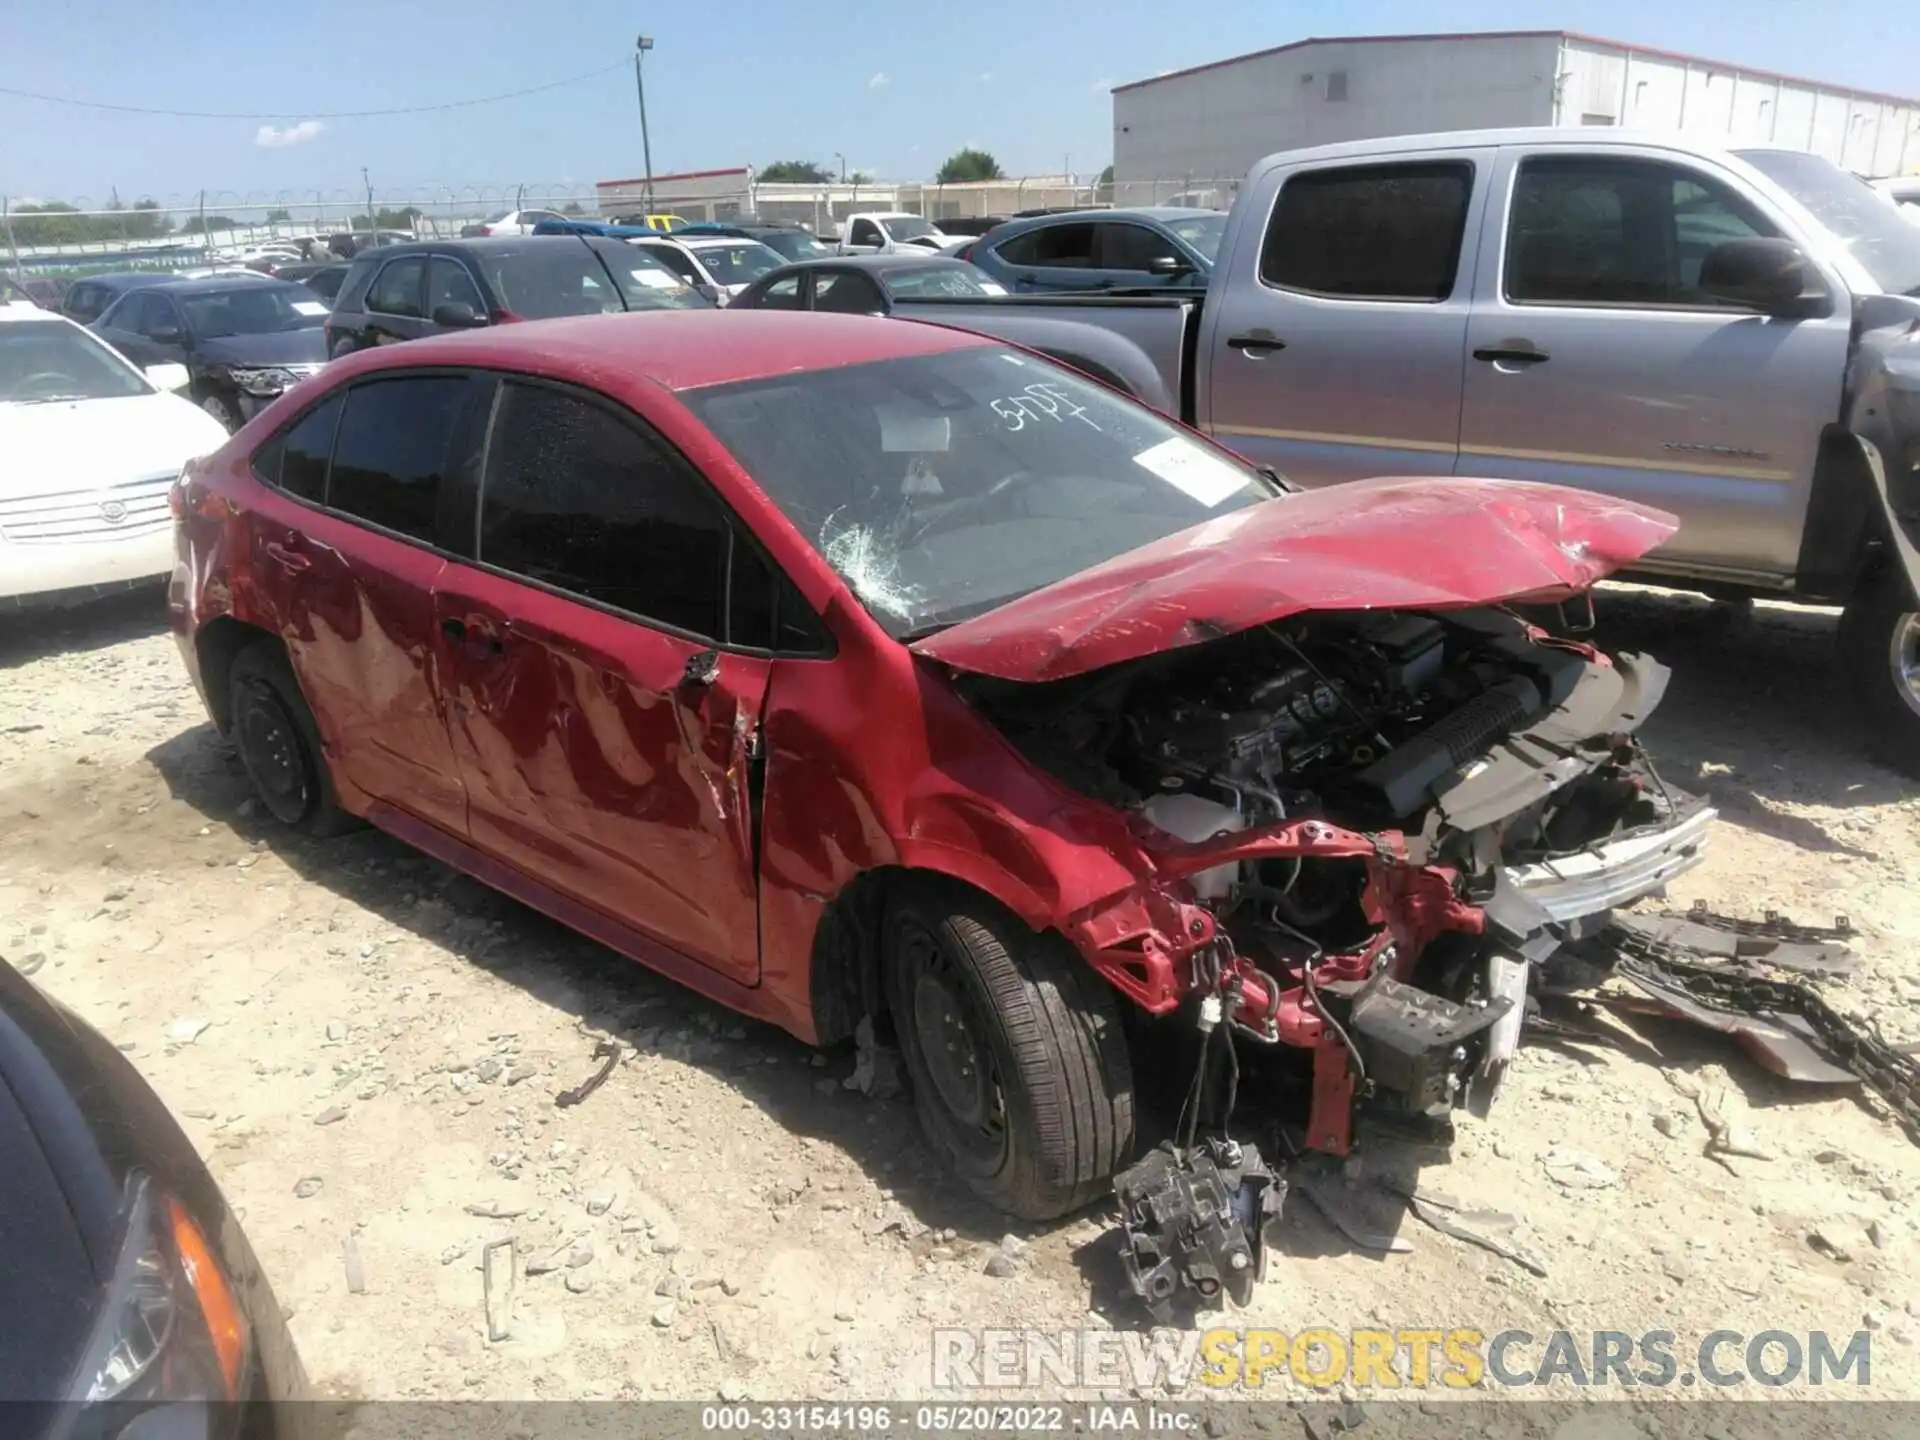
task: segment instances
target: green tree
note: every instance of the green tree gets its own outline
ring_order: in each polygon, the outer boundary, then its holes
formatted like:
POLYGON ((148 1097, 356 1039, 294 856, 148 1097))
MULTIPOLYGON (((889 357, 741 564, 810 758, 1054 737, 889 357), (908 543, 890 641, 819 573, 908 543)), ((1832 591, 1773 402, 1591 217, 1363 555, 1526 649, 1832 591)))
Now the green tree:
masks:
POLYGON ((292 219, 290 211, 284 208, 277 208, 268 212, 263 222, 270 225, 277 223, 291 223, 292 219))
POLYGON ((134 238, 141 239, 158 238, 171 232, 172 224, 160 208, 158 203, 150 198, 142 198, 135 203, 128 215, 129 226, 128 233, 134 238))
POLYGON ((757 178, 761 181, 771 183, 824 183, 832 180, 832 174, 826 167, 811 161, 784 160, 771 163, 758 172, 757 178))
POLYGON ((423 213, 416 207, 409 206, 398 210, 381 208, 377 211, 374 228, 412 230, 416 221, 423 213))
POLYGON ((94 217, 82 217, 75 206, 63 202, 52 201, 42 203, 21 205, 11 211, 13 232, 16 244, 37 247, 78 243, 92 237, 90 222, 94 217))
POLYGON ((240 222, 230 217, 219 214, 211 214, 204 217, 204 221, 198 213, 187 217, 180 225, 180 233, 184 235, 241 228, 240 222))
POLYGON ((874 180, 872 173, 864 170, 855 170, 848 177, 849 182, 853 184, 871 184, 874 180))
POLYGON ((1100 173, 1096 181, 1096 200, 1102 203, 1111 203, 1113 198, 1114 174, 1114 167, 1110 163, 1100 173))
POLYGON ((995 158, 988 152, 974 148, 964 148, 951 155, 944 161, 936 175, 936 183, 942 184, 1003 179, 1004 173, 995 158))
POLYGON ((584 216, 586 212, 578 202, 569 200, 561 208, 560 213, 569 217, 579 217, 584 216))

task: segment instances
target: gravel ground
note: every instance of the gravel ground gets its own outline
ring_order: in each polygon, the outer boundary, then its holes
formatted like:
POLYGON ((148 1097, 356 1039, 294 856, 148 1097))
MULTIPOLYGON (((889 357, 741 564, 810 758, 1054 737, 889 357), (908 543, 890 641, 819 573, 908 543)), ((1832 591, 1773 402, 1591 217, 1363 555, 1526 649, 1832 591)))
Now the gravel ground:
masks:
MULTIPOLYGON (((1136 1326, 1105 1294, 1112 1275, 1099 1214, 1018 1233, 940 1178, 917 1141, 908 1104, 847 1089, 852 1053, 817 1054, 781 1033, 727 1014, 371 830, 324 844, 290 839, 254 810, 236 762, 207 723, 148 595, 66 616, 0 620, 0 951, 121 1044, 181 1118, 233 1202, 277 1287, 311 1374, 331 1393, 355 1397, 909 1397, 930 1393, 930 1330, 947 1325, 1136 1326), (489 1341, 483 1301, 482 1249, 511 1236, 522 1262, 509 1339, 489 1341), (619 1068, 582 1106, 557 1110, 552 1097, 591 1075, 596 1041, 619 1041, 619 1068)), ((1450 1156, 1383 1140, 1326 1182, 1346 1214, 1380 1204, 1369 1177, 1418 1166, 1420 1183, 1512 1213, 1544 1276, 1383 1211, 1411 1252, 1358 1252, 1306 1203, 1290 1203, 1280 1252, 1238 1324, 1556 1329, 1874 1331, 1871 1396, 1917 1398, 1919 1149, 1850 1095, 1776 1082, 1723 1039, 1664 1022, 1636 1021, 1611 1042, 1526 1049, 1489 1121, 1464 1120, 1450 1156), (1710 1159, 1693 1092, 1705 1090, 1771 1159, 1710 1159)), ((1678 672, 1649 736, 1670 780, 1709 793, 1723 814, 1708 863, 1675 886, 1674 900, 1820 921, 1845 911, 1862 931, 1860 973, 1827 995, 1909 1041, 1920 1037, 1920 801, 1910 783, 1862 759, 1830 669, 1831 617, 1782 605, 1740 611, 1624 587, 1602 597, 1602 643, 1656 653, 1678 672)))

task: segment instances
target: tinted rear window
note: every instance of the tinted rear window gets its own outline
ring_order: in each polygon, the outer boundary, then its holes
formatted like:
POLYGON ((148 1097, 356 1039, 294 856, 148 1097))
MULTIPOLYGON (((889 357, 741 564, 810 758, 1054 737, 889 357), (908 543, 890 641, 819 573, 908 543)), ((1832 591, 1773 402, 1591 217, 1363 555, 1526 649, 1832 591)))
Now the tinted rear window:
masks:
POLYGON ((1285 182, 1268 225, 1261 256, 1260 276, 1268 285, 1339 298, 1438 302, 1450 297, 1459 260, 1473 178, 1472 166, 1462 161, 1319 170, 1294 176, 1285 182))
POLYGON ((328 494, 329 506, 401 534, 430 542, 435 536, 438 499, 468 391, 465 379, 447 376, 416 376, 364 383, 351 389, 335 442, 328 494))
POLYGON ((678 277, 631 247, 621 246, 611 264, 605 263, 599 250, 572 237, 532 237, 522 248, 475 248, 472 257, 503 307, 517 316, 529 319, 616 313, 631 309, 670 308, 701 305, 705 302, 679 282, 678 277))

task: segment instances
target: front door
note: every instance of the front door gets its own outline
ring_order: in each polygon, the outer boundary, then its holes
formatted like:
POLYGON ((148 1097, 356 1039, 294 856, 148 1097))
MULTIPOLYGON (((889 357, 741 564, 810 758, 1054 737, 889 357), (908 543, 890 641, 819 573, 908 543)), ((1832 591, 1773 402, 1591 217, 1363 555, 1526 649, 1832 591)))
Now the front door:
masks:
POLYGON ((426 256, 412 255, 389 261, 374 279, 364 303, 366 312, 360 342, 363 346, 399 343, 432 334, 435 328, 427 318, 424 301, 426 256))
POLYGON ((1462 348, 1468 319, 1478 199, 1496 152, 1490 149, 1423 151, 1417 160, 1284 166, 1251 179, 1246 200, 1273 195, 1265 223, 1238 226, 1232 255, 1220 255, 1203 313, 1201 390, 1207 428, 1222 443, 1309 486, 1383 475, 1449 474, 1453 467, 1459 436, 1462 348))
POLYGON ((725 509, 690 464, 634 416, 584 392, 512 379, 503 384, 488 450, 475 564, 450 564, 436 586, 435 602, 453 742, 466 783, 471 843, 566 895, 741 984, 760 979, 756 855, 759 726, 772 661, 727 649, 727 583, 735 533, 725 509))
POLYGON ((459 375, 435 374, 369 380, 325 399, 261 451, 255 467, 278 494, 252 511, 253 575, 319 725, 330 760, 345 781, 457 837, 466 833, 466 798, 440 701, 433 589, 447 561, 433 546, 441 531, 447 476, 467 433, 476 384, 459 375))
POLYGON ((1678 514, 1682 529, 1654 558, 1739 575, 1786 577, 1795 569, 1821 428, 1838 417, 1849 342, 1849 308, 1838 278, 1825 281, 1836 302, 1827 318, 1777 319, 1714 300, 1698 288, 1702 262, 1723 241, 1784 234, 1784 225, 1708 162, 1663 151, 1608 148, 1604 153, 1503 151, 1496 173, 1468 333, 1459 473, 1549 481, 1640 500, 1678 514))

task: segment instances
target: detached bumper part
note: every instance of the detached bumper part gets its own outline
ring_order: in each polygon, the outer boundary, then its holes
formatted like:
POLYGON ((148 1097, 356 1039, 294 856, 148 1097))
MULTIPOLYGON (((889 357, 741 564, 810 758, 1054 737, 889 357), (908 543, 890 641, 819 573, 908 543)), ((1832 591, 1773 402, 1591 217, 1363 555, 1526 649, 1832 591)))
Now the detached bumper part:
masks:
POLYGON ((1628 904, 1698 865, 1704 857, 1704 843, 1718 812, 1705 805, 1675 825, 1654 833, 1617 840, 1553 860, 1508 867, 1505 875, 1529 899, 1546 911, 1557 922, 1570 922, 1628 904))
POLYGON ((1249 1301, 1254 1283, 1264 1276, 1268 1225, 1280 1216, 1287 1185, 1264 1165, 1255 1146, 1216 1138, 1185 1151, 1166 1141, 1115 1177, 1115 1194, 1121 1210, 1122 1265, 1130 1288, 1159 1324, 1174 1322, 1176 1298, 1185 1292, 1197 1306, 1216 1303, 1223 1291, 1241 1306, 1249 1301))

